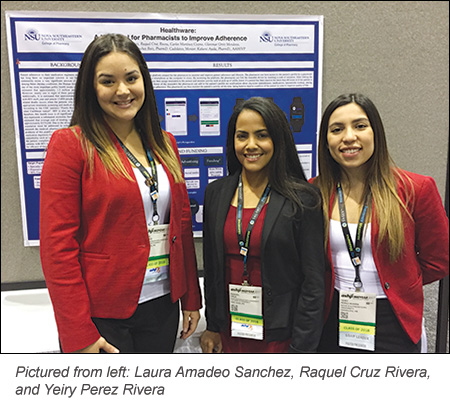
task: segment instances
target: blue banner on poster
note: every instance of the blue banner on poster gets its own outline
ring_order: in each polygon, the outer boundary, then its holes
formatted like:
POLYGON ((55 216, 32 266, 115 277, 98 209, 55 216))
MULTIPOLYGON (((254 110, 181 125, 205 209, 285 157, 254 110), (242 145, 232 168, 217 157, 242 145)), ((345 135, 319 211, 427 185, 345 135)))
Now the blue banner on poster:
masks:
POLYGON ((227 123, 236 104, 253 96, 269 97, 285 112, 293 131, 299 157, 308 178, 317 174, 317 134, 321 112, 323 16, 177 15, 147 14, 21 12, 6 12, 8 47, 11 77, 24 237, 24 244, 28 246, 39 245, 39 199, 40 173, 45 155, 45 149, 54 130, 68 126, 72 113, 74 88, 78 69, 84 50, 96 36, 106 33, 122 33, 131 38, 140 48, 146 58, 154 86, 162 128, 174 134, 178 144, 191 204, 194 234, 201 237, 202 226, 203 194, 208 183, 227 174, 225 151, 227 123))

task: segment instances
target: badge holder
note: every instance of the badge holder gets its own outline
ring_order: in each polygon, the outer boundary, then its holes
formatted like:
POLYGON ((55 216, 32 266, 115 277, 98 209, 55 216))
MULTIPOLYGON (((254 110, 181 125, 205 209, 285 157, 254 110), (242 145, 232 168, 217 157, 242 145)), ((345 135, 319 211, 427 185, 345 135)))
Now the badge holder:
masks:
POLYGON ((169 274, 170 255, 169 230, 169 224, 165 224, 161 225, 148 226, 148 230, 150 245, 150 254, 148 259, 144 281, 144 284, 151 283, 162 280, 167 279, 169 274))
POLYGON ((357 292, 341 291, 339 295, 339 346, 349 348, 371 351, 375 351, 376 315, 376 294, 361 292, 357 292))
POLYGON ((255 286, 230 284, 229 289, 231 324, 231 336, 259 340, 263 340, 263 328, 262 305, 262 288, 255 286))

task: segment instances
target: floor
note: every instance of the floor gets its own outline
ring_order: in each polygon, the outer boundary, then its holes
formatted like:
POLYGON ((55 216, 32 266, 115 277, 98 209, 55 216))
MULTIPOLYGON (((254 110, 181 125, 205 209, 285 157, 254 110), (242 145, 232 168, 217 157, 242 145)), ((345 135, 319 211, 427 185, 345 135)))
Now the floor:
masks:
MULTIPOLYGON (((48 291, 45 287, 44 289, 1 291, 1 353, 50 353, 59 352, 58 334, 48 291)), ((207 325, 201 310, 202 318, 196 332, 186 341, 178 339, 175 348, 175 353, 200 353, 199 338, 207 325)))

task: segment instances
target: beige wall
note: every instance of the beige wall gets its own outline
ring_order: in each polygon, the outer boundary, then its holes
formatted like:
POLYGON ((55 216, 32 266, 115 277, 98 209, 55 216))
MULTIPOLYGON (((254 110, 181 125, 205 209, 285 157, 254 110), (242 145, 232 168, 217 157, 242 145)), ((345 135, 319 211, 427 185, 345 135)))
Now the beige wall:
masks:
MULTIPOLYGON (((449 81, 449 3, 437 1, 418 2, 414 1, 396 2, 318 1, 163 1, 105 2, 69 1, 2 1, 1 62, 1 174, 2 178, 1 201, 1 282, 42 281, 43 277, 40 265, 38 247, 23 247, 22 224, 19 193, 19 186, 6 41, 5 10, 131 12, 191 14, 253 14, 324 15, 323 108, 338 95, 345 92, 356 91, 367 94, 377 105, 384 121, 391 155, 400 167, 434 177, 442 197, 444 196, 448 145, 449 81)), ((199 260, 201 266, 201 241, 197 241, 199 260)))

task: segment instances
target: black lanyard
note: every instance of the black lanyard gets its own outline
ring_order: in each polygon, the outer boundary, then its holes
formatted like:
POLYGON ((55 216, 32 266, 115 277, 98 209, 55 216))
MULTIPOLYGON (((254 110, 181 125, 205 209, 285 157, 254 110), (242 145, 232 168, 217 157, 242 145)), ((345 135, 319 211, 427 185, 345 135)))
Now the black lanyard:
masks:
POLYGON ((243 285, 250 285, 249 276, 247 270, 247 261, 249 253, 250 238, 253 228, 260 213, 270 193, 270 185, 268 184, 265 189, 262 196, 259 201, 258 204, 253 213, 245 233, 245 240, 244 238, 242 225, 243 209, 243 187, 242 178, 240 174, 239 178, 238 191, 238 204, 236 220, 236 228, 240 251, 240 253, 243 257, 244 268, 243 275, 243 285))
POLYGON ((120 139, 116 136, 117 139, 127 156, 134 166, 140 170, 145 179, 145 183, 150 189, 150 196, 152 201, 153 207, 153 214, 152 219, 154 224, 157 225, 159 222, 159 217, 157 209, 157 200, 159 196, 158 191, 158 181, 156 165, 151 150, 144 145, 147 157, 152 171, 152 175, 150 175, 148 171, 137 159, 126 146, 122 143, 120 139))
POLYGON ((361 265, 361 257, 363 233, 365 223, 365 219, 368 207, 368 197, 366 197, 359 220, 356 235, 355 245, 353 243, 348 226, 343 191, 340 183, 338 182, 337 187, 339 208, 341 227, 343 231, 344 237, 351 261, 355 269, 355 280, 353 284, 357 291, 361 290, 363 285, 360 276, 359 269, 361 265))

